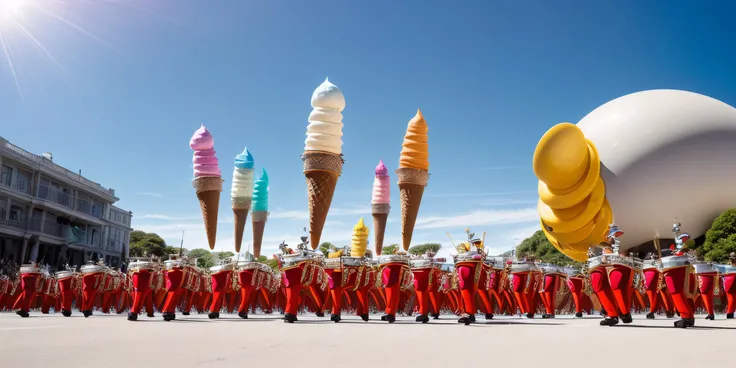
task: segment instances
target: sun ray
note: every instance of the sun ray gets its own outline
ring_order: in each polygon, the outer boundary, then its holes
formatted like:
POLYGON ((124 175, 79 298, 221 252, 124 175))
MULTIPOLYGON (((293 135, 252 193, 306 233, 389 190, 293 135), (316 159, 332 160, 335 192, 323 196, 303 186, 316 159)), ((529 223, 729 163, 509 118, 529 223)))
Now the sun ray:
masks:
POLYGON ((49 16, 58 20, 64 23, 87 36, 103 44, 119 54, 124 55, 123 53, 112 45, 97 36, 74 23, 59 15, 44 8, 38 6, 34 4, 30 4, 30 6, 44 13, 49 16))
POLYGON ((170 18, 154 12, 148 10, 139 6, 135 5, 128 1, 118 0, 83 0, 90 3, 110 3, 115 4, 135 10, 152 17, 160 19, 170 23, 178 27, 186 28, 184 25, 170 18))
POLYGON ((56 66, 66 74, 70 74, 67 71, 57 60, 38 39, 31 34, 15 17, 11 15, 10 18, 13 23, 38 47, 56 66))
POLYGON ((21 87, 11 56, 4 38, 2 30, 0 28, 0 42, 10 70, 15 83, 15 85, 23 104, 27 106, 26 104, 25 97, 22 91, 21 87))

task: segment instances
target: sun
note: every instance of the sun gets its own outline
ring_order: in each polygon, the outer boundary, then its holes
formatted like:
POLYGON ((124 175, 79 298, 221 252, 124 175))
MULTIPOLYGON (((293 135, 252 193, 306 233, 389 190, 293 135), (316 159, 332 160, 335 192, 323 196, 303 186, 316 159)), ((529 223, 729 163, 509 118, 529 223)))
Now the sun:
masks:
POLYGON ((32 0, 0 0, 0 17, 4 19, 5 18, 12 17, 20 14, 23 10, 32 0))

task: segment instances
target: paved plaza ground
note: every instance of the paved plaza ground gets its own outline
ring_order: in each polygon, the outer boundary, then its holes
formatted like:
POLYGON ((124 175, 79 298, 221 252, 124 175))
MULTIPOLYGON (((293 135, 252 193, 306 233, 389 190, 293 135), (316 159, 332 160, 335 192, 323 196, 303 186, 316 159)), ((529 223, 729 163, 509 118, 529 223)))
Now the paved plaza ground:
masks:
POLYGON ((715 321, 705 321, 701 315, 696 322, 697 327, 684 330, 672 328, 673 321, 662 318, 652 321, 638 315, 632 324, 610 328, 598 326, 599 318, 592 316, 577 320, 566 316, 551 320, 502 317, 468 326, 458 325, 450 315, 423 325, 415 323, 413 317, 400 317, 394 325, 376 319, 366 323, 353 316, 347 316, 338 324, 329 321, 329 317, 300 316, 300 322, 285 325, 277 316, 253 316, 247 321, 226 313, 220 320, 208 320, 206 315, 191 315, 166 323, 158 316, 152 320, 142 315, 138 322, 128 322, 124 316, 97 314, 87 319, 78 313, 67 319, 58 314, 44 315, 33 313, 30 318, 23 319, 11 313, 0 313, 0 367, 51 367, 55 368, 152 367, 170 368, 201 367, 308 367, 536 367, 543 368, 592 366, 597 368, 612 367, 705 367, 731 365, 736 347, 736 320, 725 320, 722 315, 715 321))

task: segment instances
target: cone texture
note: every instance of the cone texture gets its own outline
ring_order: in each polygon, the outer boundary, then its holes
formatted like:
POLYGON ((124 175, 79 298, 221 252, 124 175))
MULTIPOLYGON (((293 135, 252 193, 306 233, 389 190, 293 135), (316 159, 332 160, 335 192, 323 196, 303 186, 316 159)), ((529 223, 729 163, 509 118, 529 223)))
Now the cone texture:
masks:
POLYGON ((219 177, 211 176, 213 177, 201 177, 193 179, 193 185, 196 191, 197 196, 199 200, 209 246, 212 251, 215 247, 216 241, 217 226, 220 196, 223 180, 219 177))
POLYGON ((388 215, 388 213, 375 213, 374 211, 373 215, 374 237, 375 247, 377 256, 380 256, 382 254, 382 250, 386 226, 388 215))
POLYGON ((342 170, 343 161, 341 156, 329 153, 308 151, 304 153, 303 157, 304 165, 304 173, 306 178, 310 219, 310 241, 312 249, 315 251, 319 244, 326 219, 334 193, 338 178, 342 170))
POLYGON ((233 208, 234 218, 234 228, 235 240, 234 247, 235 245, 236 254, 240 252, 241 247, 244 233, 244 229, 248 214, 249 210, 247 209, 233 208))
POLYGON ((399 168, 397 171, 398 180, 400 191, 400 195, 402 215, 402 246, 405 252, 409 249, 424 189, 427 184, 429 176, 428 172, 424 170, 409 168, 399 168))
POLYGON ((252 213, 253 242, 253 254, 256 260, 260 256, 263 238, 265 227, 267 220, 268 212, 264 211, 256 211, 252 213))

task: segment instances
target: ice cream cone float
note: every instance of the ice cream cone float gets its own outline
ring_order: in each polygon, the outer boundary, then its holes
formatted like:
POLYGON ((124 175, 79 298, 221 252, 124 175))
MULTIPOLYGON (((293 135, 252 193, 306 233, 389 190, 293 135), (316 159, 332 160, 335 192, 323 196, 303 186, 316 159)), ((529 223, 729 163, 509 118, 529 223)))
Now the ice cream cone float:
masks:
POLYGON ((234 166, 231 194, 231 200, 234 219, 234 244, 236 253, 240 253, 247 217, 251 208, 252 196, 254 188, 253 170, 254 164, 254 160, 252 155, 246 148, 242 153, 236 156, 234 166))
POLYGON ((375 177, 373 185, 372 200, 372 211, 374 231, 374 242, 377 256, 381 256, 384 238, 387 221, 390 210, 390 181, 389 172, 384 163, 380 161, 375 170, 375 177))
POLYGON ((342 112, 345 107, 345 98, 340 90, 326 79, 313 93, 311 103, 313 109, 308 120, 307 137, 305 143, 305 149, 302 158, 304 166, 304 174, 306 178, 309 210, 310 236, 310 242, 313 250, 318 248, 324 226, 331 204, 337 182, 342 170, 343 163, 342 152, 342 112))
POLYGON ((202 125, 194 134, 190 141, 190 147, 194 152, 193 162, 194 176, 192 183, 199 201, 208 242, 210 249, 214 249, 216 241, 219 205, 220 196, 223 182, 216 155, 214 148, 214 139, 209 131, 202 125))
POLYGON ((424 190, 428 182, 429 176, 427 125, 419 109, 416 115, 409 122, 402 146, 399 168, 397 172, 402 214, 402 245, 405 252, 409 249, 424 190))
POLYGON ((253 254, 256 259, 260 258, 265 227, 269 214, 268 210, 269 198, 269 185, 270 181, 267 172, 263 168, 260 178, 254 182, 251 206, 253 211, 252 216, 253 244, 253 254))

